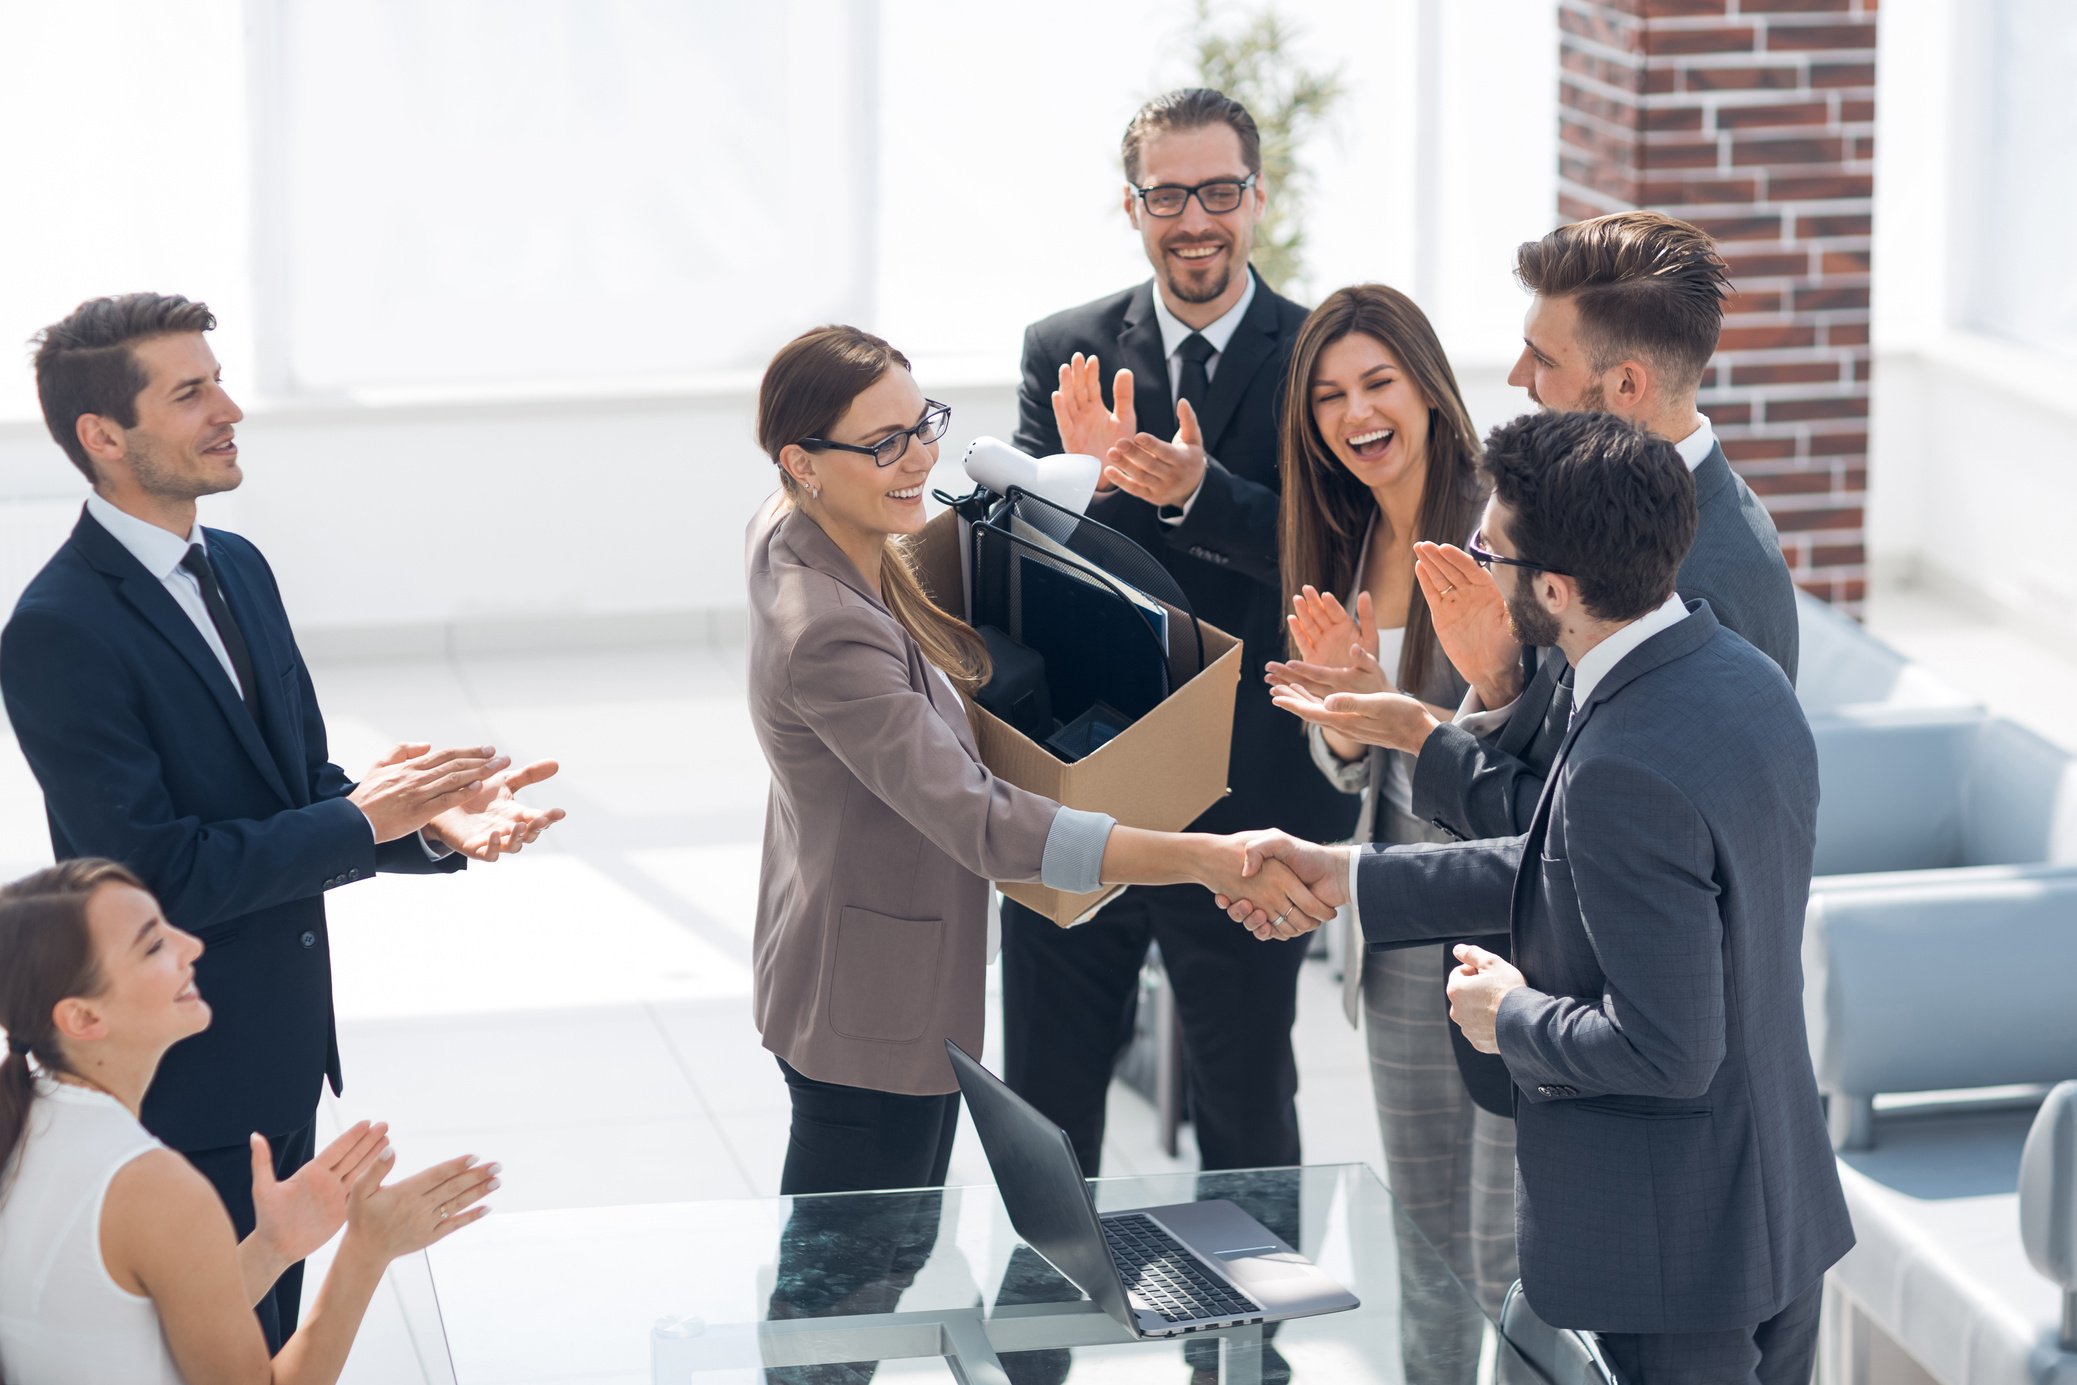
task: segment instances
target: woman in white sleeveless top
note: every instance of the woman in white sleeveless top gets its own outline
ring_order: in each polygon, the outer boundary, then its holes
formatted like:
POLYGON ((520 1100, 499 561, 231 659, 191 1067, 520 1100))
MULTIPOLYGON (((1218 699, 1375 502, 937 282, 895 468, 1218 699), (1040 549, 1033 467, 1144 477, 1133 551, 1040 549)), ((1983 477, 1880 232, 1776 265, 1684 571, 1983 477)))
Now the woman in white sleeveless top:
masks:
POLYGON ((254 1136, 258 1228, 240 1244, 214 1191, 184 1159, 155 1141, 137 1121, 138 1108, 165 1049, 208 1025, 211 1011, 192 983, 200 941, 165 922, 154 899, 126 869, 106 861, 75 859, 0 889, 0 1021, 9 1043, 0 1071, 0 1380, 10 1385, 336 1382, 367 1305, 388 1264, 479 1218, 488 1208, 471 1206, 497 1186, 496 1167, 462 1157, 386 1185, 394 1160, 380 1125, 357 1124, 288 1182, 275 1183, 263 1139, 254 1136), (344 1223, 346 1238, 303 1326, 271 1362, 252 1306, 286 1267, 322 1246, 344 1223))

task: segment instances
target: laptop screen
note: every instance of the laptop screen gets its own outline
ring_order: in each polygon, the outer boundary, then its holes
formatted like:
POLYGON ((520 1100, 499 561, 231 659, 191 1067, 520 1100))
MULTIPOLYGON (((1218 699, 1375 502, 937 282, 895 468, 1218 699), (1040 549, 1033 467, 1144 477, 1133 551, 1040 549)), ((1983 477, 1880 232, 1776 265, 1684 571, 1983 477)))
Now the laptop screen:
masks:
POLYGON ((1020 1237, 1122 1325, 1134 1327, 1135 1317, 1100 1227, 1088 1188, 1066 1133, 1021 1098, 949 1039, 947 1051, 1011 1221, 1020 1237))

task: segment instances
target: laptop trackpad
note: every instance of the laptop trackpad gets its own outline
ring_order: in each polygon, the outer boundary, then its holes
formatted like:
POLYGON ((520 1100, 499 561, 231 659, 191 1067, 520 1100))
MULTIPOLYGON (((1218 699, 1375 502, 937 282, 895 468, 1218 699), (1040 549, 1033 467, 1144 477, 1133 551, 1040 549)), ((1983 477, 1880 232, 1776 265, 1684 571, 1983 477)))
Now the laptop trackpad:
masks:
POLYGON ((1356 1307, 1355 1298, 1257 1220, 1230 1201, 1210 1200, 1143 1210, 1166 1225, 1176 1237, 1220 1268, 1235 1284, 1271 1314, 1286 1316, 1356 1307))

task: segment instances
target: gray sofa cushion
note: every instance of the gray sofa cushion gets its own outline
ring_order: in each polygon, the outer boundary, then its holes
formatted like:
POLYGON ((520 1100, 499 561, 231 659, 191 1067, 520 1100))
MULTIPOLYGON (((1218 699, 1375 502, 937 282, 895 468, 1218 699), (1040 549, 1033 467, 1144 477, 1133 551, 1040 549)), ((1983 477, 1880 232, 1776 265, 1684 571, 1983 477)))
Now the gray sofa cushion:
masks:
POLYGON ((1880 717, 1891 712, 1933 708, 1976 709, 1980 703, 1890 648, 1853 619, 1820 600, 1798 590, 1799 647, 1796 693, 1805 711, 1813 720, 1824 716, 1880 717))
POLYGON ((1881 1329, 1946 1385, 2012 1385, 2016 1382, 2077 1385, 2077 1355, 2058 1348, 2061 1291, 2032 1269, 2022 1248, 2017 1187, 2021 1152, 2033 1114, 2027 1110, 1913 1115, 1886 1122, 1878 1148, 1840 1156, 1840 1174, 1858 1239, 1855 1247, 1831 1272, 1833 1283, 1851 1297, 1881 1329))

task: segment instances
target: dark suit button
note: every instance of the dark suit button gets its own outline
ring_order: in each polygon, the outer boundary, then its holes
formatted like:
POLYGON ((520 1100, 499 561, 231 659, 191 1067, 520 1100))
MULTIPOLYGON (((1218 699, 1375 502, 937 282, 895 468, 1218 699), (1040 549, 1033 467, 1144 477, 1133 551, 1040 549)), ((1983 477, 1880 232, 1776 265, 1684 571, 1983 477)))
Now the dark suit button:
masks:
POLYGON ((314 931, 305 931, 301 936, 300 940, 303 947, 307 949, 315 947, 317 940, 317 936, 314 931))
POLYGON ((348 870, 346 878, 350 880, 358 879, 360 874, 358 867, 348 870))
POLYGON ((1537 1086, 1537 1094, 1544 1097, 1550 1097, 1556 1095, 1553 1087, 1547 1084, 1537 1086))
POLYGON ((1577 1089, 1568 1085, 1562 1085, 1557 1088, 1557 1094, 1561 1096, 1569 1097, 1577 1095, 1577 1089))

